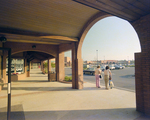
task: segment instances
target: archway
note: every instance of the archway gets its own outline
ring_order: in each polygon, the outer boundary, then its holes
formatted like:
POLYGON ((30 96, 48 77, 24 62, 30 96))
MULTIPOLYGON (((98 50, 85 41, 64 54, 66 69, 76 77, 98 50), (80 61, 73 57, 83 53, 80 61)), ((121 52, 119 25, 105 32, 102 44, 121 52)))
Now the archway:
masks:
MULTIPOLYGON (((55 52, 55 48, 54 51, 52 51, 53 47, 48 49, 45 46, 43 49, 43 46, 38 44, 34 44, 39 47, 37 48, 29 47, 34 45, 30 44, 20 44, 20 42, 18 47, 14 46, 16 45, 12 46, 13 43, 7 43, 6 46, 10 47, 12 50, 12 58, 16 59, 20 58, 18 59, 24 59, 23 62, 24 60, 23 64, 24 68, 23 67, 24 71, 23 69, 24 72, 23 73, 18 75, 18 73, 17 75, 15 71, 16 78, 15 76, 14 80, 20 80, 30 76, 30 70, 32 65, 31 63, 37 62, 41 65, 44 60, 48 60, 56 57, 54 56, 56 51, 55 52), (26 47, 23 46, 25 45, 26 47)), ((3 69, 3 75, 5 79, 5 82, 7 82, 6 71, 6 61, 7 55, 8 54, 4 53, 3 62, 4 60, 3 69)), ((47 71, 51 71, 51 66, 50 68, 48 64, 48 66, 47 71)), ((49 81, 50 77, 48 74, 48 79, 49 81)), ((40 70, 43 71, 43 69, 40 70)), ((49 64, 51 64, 50 62, 49 64)), ((12 77, 14 77, 13 75, 12 77)), ((56 77, 55 78, 56 80, 56 77)))
MULTIPOLYGON (((144 95, 144 90, 149 91, 147 87, 143 87, 147 84, 143 84, 146 83, 146 79, 144 79, 146 77, 145 75, 141 73, 144 68, 144 66, 142 66, 140 65, 143 64, 148 69, 149 62, 146 62, 146 59, 149 55, 148 50, 149 52, 149 45, 147 41, 147 39, 150 37, 146 33, 147 29, 149 32, 149 29, 146 24, 147 23, 148 23, 149 18, 149 14, 148 16, 144 17, 139 20, 132 23, 131 23, 135 29, 138 34, 138 35, 140 42, 141 46, 142 54, 141 53, 135 54, 135 70, 136 92, 136 109, 141 112, 145 113, 147 112, 148 114, 149 107, 145 107, 144 104, 146 104, 149 100, 149 98, 145 96, 149 93, 147 92, 144 95), (146 21, 145 24, 141 23, 142 20, 144 20, 146 21), (143 82, 143 79, 145 80, 143 82), (145 63, 144 64, 144 60, 145 62, 145 63), (139 84, 136 83, 138 82, 139 84), (142 45, 141 43, 142 41, 142 45), (144 51, 146 52, 143 52, 144 51), (141 96, 143 97, 140 97, 141 96)), ((91 21, 85 25, 84 30, 82 32, 80 41, 78 45, 78 50, 77 52, 81 51, 83 42, 87 33, 91 27, 95 23, 99 20, 106 17, 110 16, 111 15, 101 13, 101 16, 99 13, 99 17, 97 14, 97 17, 93 19, 89 20, 91 21), (97 21, 93 21, 96 20, 97 18, 97 21)), ((81 54, 78 54, 78 56, 79 58, 81 54)), ((148 75, 147 77, 147 81, 148 81, 148 75)), ((95 53, 96 55, 96 52, 95 53)), ((149 83, 148 84, 149 86, 149 83)))
MULTIPOLYGON (((130 91, 135 91, 135 80, 134 75, 135 77, 134 60, 134 53, 136 52, 140 52, 141 50, 139 40, 137 35, 135 31, 129 22, 119 18, 111 16, 112 17, 107 17, 95 23, 86 36, 83 44, 82 49, 83 60, 88 67, 91 66, 96 67, 98 61, 98 63, 101 67, 102 68, 108 65, 113 67, 119 65, 127 67, 127 68, 121 71, 113 71, 114 77, 115 87, 117 87, 120 89, 126 89, 130 91), (116 81, 117 78, 120 81, 116 81), (118 74, 119 75, 121 76, 119 78, 118 74), (130 70, 126 70, 129 69, 130 67, 130 70)), ((94 84, 95 82, 95 78, 89 78, 92 76, 84 76, 84 79, 94 79, 94 84)), ((87 71, 87 75, 88 73, 90 71, 87 71)), ((102 83, 104 84, 103 81, 102 79, 102 83)))

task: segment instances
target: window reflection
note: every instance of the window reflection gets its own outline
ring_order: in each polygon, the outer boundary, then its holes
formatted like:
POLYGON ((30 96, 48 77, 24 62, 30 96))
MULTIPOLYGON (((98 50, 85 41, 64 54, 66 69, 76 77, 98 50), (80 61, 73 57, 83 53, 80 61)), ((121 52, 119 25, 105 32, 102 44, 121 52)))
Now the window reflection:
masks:
MULTIPOLYGON (((11 74, 20 74, 24 73, 24 59, 12 59, 11 64, 11 74)), ((6 74, 8 74, 8 58, 6 61, 6 74)))

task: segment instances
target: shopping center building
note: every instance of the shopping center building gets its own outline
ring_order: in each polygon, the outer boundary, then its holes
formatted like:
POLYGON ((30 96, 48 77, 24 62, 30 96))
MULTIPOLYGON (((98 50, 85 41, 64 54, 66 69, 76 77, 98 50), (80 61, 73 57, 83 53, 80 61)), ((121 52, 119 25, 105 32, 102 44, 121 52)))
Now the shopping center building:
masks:
MULTIPOLYGON (((55 58, 56 68, 56 81, 62 81, 65 75, 64 70, 64 52, 71 50, 72 56, 72 89, 83 89, 83 63, 81 51, 82 49, 82 44, 87 33, 92 26, 98 21, 106 17, 112 16, 116 16, 128 21, 134 28, 138 35, 140 41, 141 47, 141 53, 135 53, 135 71, 136 93, 136 109, 141 112, 150 115, 150 48, 150 1, 148 0, 91 0, 23 0, 2 0, 0 6, 0 56, 1 54, 0 60, 1 64, 0 65, 1 86, 0 89, 2 89, 2 83, 9 83, 14 79, 20 80, 30 76, 29 75, 32 63, 39 63, 42 67, 44 59, 49 61, 48 73, 51 74, 51 64, 50 60, 55 58), (15 74, 11 75, 11 69, 10 65, 11 59, 20 59, 24 65, 23 66, 23 73, 19 74, 15 74), (8 60, 8 66, 6 65, 8 60)), ((48 75, 48 80, 50 79, 50 75, 48 75)))

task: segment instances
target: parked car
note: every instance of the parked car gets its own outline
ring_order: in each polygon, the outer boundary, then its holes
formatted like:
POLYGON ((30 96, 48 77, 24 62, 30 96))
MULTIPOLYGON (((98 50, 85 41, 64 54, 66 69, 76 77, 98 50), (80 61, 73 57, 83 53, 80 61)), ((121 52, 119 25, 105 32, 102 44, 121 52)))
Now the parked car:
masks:
POLYGON ((105 66, 101 66, 100 68, 103 72, 105 70, 105 66))
POLYGON ((109 65, 110 70, 114 70, 115 69, 114 65, 109 65))
POLYGON ((123 70, 125 67, 125 66, 121 66, 123 70))
POLYGON ((115 69, 122 69, 122 67, 118 65, 114 65, 115 69))
POLYGON ((88 68, 85 70, 83 70, 83 74, 87 74, 94 75, 96 68, 88 68))

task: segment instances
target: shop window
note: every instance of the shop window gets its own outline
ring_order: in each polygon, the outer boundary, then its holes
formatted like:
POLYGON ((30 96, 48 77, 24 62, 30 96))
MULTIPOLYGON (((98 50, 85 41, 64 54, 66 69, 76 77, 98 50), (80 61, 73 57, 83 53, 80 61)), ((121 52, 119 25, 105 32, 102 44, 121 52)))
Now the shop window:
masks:
MULTIPOLYGON (((20 74, 24 73, 24 59, 12 59, 11 64, 11 74, 20 74)), ((6 59, 6 74, 8 74, 8 59, 6 59)))

